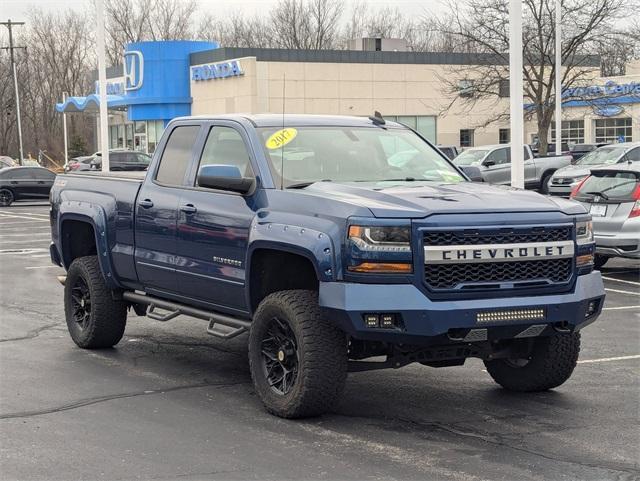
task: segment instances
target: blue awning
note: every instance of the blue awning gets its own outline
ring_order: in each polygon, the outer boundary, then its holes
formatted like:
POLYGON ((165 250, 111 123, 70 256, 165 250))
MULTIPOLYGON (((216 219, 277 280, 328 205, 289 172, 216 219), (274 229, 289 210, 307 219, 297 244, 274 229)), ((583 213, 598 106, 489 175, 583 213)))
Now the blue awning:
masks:
MULTIPOLYGON (((56 111, 69 113, 78 112, 99 112, 99 96, 95 94, 84 97, 68 97, 65 102, 56 104, 56 111)), ((107 108, 114 108, 123 107, 129 104, 124 97, 116 95, 107 95, 107 108)))

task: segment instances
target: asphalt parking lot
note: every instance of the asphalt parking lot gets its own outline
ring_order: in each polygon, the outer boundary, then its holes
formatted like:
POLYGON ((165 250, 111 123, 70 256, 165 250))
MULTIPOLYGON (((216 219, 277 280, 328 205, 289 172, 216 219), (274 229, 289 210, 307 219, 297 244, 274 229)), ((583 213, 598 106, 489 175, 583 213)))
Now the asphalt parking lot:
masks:
POLYGON ((62 303, 62 287, 55 279, 63 270, 50 264, 48 206, 43 203, 20 203, 0 210, 0 480, 169 479, 313 479, 572 480, 639 479, 640 470, 640 262, 614 260, 603 269, 607 297, 603 317, 583 331, 580 363, 570 381, 554 391, 531 395, 508 394, 492 382, 480 361, 473 360, 461 367, 434 369, 417 365, 395 370, 350 374, 343 402, 333 414, 306 421, 286 421, 266 414, 251 386, 244 337, 226 343, 206 335, 203 321, 181 318, 165 324, 131 315, 124 338, 115 349, 87 352, 76 347, 67 335, 62 303))

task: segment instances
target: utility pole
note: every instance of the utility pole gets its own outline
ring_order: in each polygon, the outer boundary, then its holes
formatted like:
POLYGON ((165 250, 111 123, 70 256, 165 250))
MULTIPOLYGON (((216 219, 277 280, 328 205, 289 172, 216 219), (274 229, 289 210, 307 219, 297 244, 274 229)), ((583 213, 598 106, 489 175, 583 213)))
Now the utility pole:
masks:
POLYGON ((523 100, 523 64, 522 15, 522 0, 509 0, 509 64, 510 86, 510 97, 511 161, 511 186, 522 189, 524 188, 524 143, 523 120, 524 115, 523 100))
POLYGON ((108 172, 110 169, 108 129, 107 91, 106 70, 105 38, 104 7, 104 0, 95 0, 96 12, 96 39, 98 59, 99 99, 100 135, 101 145, 101 156, 102 172, 108 172))
POLYGON ((561 73, 562 62, 561 39, 561 0, 556 0, 555 3, 555 97, 556 101, 555 108, 555 130, 556 134, 555 139, 555 153, 557 156, 561 155, 562 133, 562 96, 561 73))
POLYGON ((26 49, 26 47, 18 47, 13 45, 13 39, 12 26, 17 25, 24 25, 24 22, 12 22, 10 19, 6 22, 0 22, 0 24, 4 25, 8 28, 9 34, 9 47, 2 47, 3 50, 9 50, 10 54, 10 59, 13 73, 16 107, 18 136, 20 159, 20 165, 24 165, 24 160, 23 145, 21 123, 20 103, 17 77, 17 73, 14 52, 15 49, 26 49))

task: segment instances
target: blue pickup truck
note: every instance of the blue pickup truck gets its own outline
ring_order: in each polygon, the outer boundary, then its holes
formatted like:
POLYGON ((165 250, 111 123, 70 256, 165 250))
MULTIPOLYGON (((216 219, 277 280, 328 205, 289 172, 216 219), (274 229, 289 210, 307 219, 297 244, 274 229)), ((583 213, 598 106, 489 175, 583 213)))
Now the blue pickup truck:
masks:
POLYGON ((580 350, 580 329, 596 320, 605 298, 600 273, 593 269, 594 244, 590 217, 578 203, 532 192, 472 182, 430 143, 409 128, 376 116, 368 118, 296 115, 235 115, 179 118, 169 122, 145 177, 132 173, 59 175, 51 192, 52 261, 66 269, 64 299, 66 320, 72 340, 83 349, 108 348, 121 341, 129 311, 164 322, 182 314, 205 320, 208 334, 226 339, 248 332, 249 365, 255 389, 269 413, 290 418, 322 414, 338 401, 348 372, 400 367, 416 362, 433 367, 458 366, 470 357, 482 358, 491 377, 509 391, 542 391, 559 386, 571 376, 580 350))

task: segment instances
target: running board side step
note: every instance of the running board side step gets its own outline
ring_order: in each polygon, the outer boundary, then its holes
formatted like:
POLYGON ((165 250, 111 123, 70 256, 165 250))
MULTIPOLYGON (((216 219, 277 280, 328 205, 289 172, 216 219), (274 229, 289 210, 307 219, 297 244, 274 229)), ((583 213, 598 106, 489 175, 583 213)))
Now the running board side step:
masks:
POLYGON ((249 330, 251 322, 223 314, 215 312, 203 310, 134 292, 125 292, 121 295, 123 299, 132 303, 141 305, 148 306, 147 317, 162 322, 166 322, 180 315, 184 315, 208 321, 207 333, 215 337, 226 339, 230 339, 239 335, 249 330), (160 309, 167 312, 156 312, 160 309))

